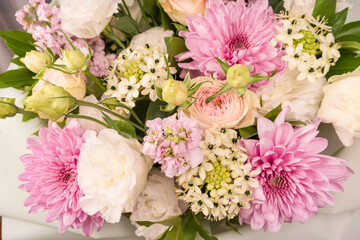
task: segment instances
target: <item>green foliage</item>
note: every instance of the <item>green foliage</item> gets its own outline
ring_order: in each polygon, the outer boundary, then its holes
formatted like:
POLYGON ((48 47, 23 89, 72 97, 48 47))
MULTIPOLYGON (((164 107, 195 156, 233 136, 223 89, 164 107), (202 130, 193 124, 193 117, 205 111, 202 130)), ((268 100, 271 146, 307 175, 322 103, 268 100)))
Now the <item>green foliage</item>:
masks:
POLYGON ((26 68, 21 68, 14 70, 10 70, 0 74, 0 88, 6 88, 11 87, 16 88, 20 88, 25 86, 29 86, 33 84, 35 80, 33 77, 35 74, 26 68))
POLYGON ((340 38, 347 36, 353 36, 360 37, 360 21, 355 21, 357 22, 351 22, 344 25, 341 30, 336 36, 337 39, 340 38))
POLYGON ((340 32, 344 25, 347 17, 348 12, 348 8, 346 8, 341 11, 335 14, 329 21, 328 25, 332 26, 332 31, 331 31, 334 36, 335 36, 340 32))
POLYGON ((9 49, 16 55, 22 57, 24 57, 26 53, 32 50, 36 50, 34 44, 35 40, 33 39, 31 34, 25 32, 13 30, 8 30, 10 31, 2 31, 0 32, 0 36, 5 42, 9 49))
POLYGON ((179 71, 179 68, 176 61, 174 57, 175 56, 180 53, 187 51, 187 48, 185 44, 185 40, 183 38, 177 37, 167 37, 164 39, 166 45, 168 54, 169 56, 169 60, 171 64, 171 66, 175 66, 179 71))
POLYGON ((273 7, 274 11, 274 13, 278 13, 276 14, 281 13, 279 12, 285 9, 284 6, 284 0, 280 0, 282 1, 277 1, 277 4, 273 7))
POLYGON ((161 107, 166 105, 167 103, 160 100, 156 100, 155 102, 151 101, 149 107, 147 111, 146 117, 146 121, 148 120, 152 120, 156 118, 162 118, 162 119, 170 116, 174 114, 176 111, 167 112, 163 111, 159 111, 161 107))
POLYGON ((254 126, 250 126, 248 127, 247 127, 239 129, 240 136, 244 139, 247 139, 252 137, 256 135, 257 135, 257 128, 254 126))
POLYGON ((319 16, 324 17, 329 20, 335 15, 336 7, 336 0, 316 0, 314 8, 313 13, 312 15, 316 18, 319 16))
POLYGON ((346 51, 341 51, 341 56, 336 63, 335 66, 332 66, 326 76, 327 79, 334 75, 339 75, 350 72, 354 71, 356 68, 360 66, 360 58, 356 58, 357 53, 346 51))
POLYGON ((124 16, 120 17, 117 17, 112 26, 122 32, 134 35, 138 33, 138 25, 135 21, 134 19, 129 16, 124 16))
POLYGON ((106 123, 115 130, 122 136, 130 139, 136 137, 136 135, 135 128, 131 125, 128 123, 121 121, 116 120, 112 120, 109 116, 104 113, 101 114, 103 114, 103 118, 106 123))
POLYGON ((179 215, 177 216, 175 216, 162 221, 155 222, 145 221, 137 221, 136 223, 141 226, 145 226, 148 227, 156 223, 161 224, 167 226, 180 226, 181 224, 181 216, 179 215))
POLYGON ((20 61, 21 57, 17 57, 12 59, 11 58, 10 62, 15 64, 21 67, 25 67, 25 64, 20 61))
POLYGON ((283 104, 279 104, 279 105, 264 116, 266 118, 272 121, 275 121, 276 118, 282 110, 282 106, 281 105, 283 104))

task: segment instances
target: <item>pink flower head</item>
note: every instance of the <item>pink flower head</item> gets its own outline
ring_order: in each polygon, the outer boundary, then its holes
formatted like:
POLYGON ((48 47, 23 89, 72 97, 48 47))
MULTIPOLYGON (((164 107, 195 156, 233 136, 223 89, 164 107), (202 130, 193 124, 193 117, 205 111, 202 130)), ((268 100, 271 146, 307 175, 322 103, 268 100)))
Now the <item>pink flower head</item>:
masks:
POLYGON ((242 210, 239 216, 239 223, 243 222, 251 224, 252 229, 257 230, 261 228, 275 232, 279 230, 283 222, 291 222, 292 220, 303 223, 317 213, 320 208, 329 204, 334 206, 335 200, 329 191, 342 192, 343 190, 340 184, 351 176, 353 171, 344 165, 344 160, 331 156, 318 154, 327 147, 327 140, 325 139, 316 137, 318 133, 317 128, 321 119, 316 119, 313 123, 306 126, 293 129, 290 123, 284 122, 286 116, 290 110, 288 106, 279 115, 274 122, 264 118, 259 118, 257 127, 258 129, 259 140, 244 140, 244 144, 249 156, 249 161, 252 165, 254 169, 258 169, 262 171, 257 177, 261 187, 258 189, 250 208, 242 210))
POLYGON ((27 139, 28 147, 33 153, 20 156, 25 168, 25 172, 19 176, 19 179, 25 183, 19 187, 31 194, 25 201, 24 205, 30 207, 29 213, 49 210, 46 219, 47 223, 55 220, 59 220, 59 232, 63 234, 69 227, 78 229, 81 228, 86 236, 90 236, 95 225, 99 231, 103 224, 103 220, 98 212, 92 216, 85 213, 80 207, 79 200, 83 195, 77 183, 77 165, 81 147, 84 142, 83 136, 85 131, 74 119, 62 130, 56 123, 52 123, 50 127, 40 129, 39 133, 39 137, 32 137, 27 139))
MULTIPOLYGON (((277 22, 272 9, 265 0, 252 2, 247 5, 244 0, 232 1, 225 3, 221 0, 208 0, 206 4, 205 16, 191 16, 186 19, 189 27, 189 31, 180 32, 180 35, 186 38, 185 42, 189 51, 176 55, 180 62, 191 58, 192 62, 183 63, 179 63, 179 66, 186 70, 194 71, 198 70, 207 76, 213 74, 214 78, 221 79, 226 79, 224 73, 214 57, 225 60, 231 65, 237 64, 252 65, 254 68, 251 74, 270 75, 276 67, 278 71, 284 69, 284 64, 280 57, 283 55, 281 45, 272 46, 270 42, 274 37, 276 33, 276 27, 277 22)), ((265 83, 268 81, 262 81, 260 85, 265 83)))
POLYGON ((158 118, 146 122, 147 128, 148 126, 147 134, 144 138, 144 142, 143 153, 154 159, 154 163, 158 163, 161 164, 161 169, 167 177, 174 177, 174 175, 179 175, 187 171, 190 167, 193 168, 199 165, 203 160, 203 156, 198 146, 199 146, 203 133, 196 120, 193 120, 185 116, 186 115, 182 112, 163 119, 158 118))

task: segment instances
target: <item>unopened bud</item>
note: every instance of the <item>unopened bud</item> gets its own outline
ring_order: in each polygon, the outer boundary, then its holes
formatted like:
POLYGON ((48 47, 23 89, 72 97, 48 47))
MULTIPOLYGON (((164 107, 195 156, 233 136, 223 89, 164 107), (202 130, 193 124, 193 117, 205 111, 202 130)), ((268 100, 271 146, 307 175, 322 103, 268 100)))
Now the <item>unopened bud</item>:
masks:
POLYGON ((182 81, 180 81, 169 79, 163 84, 162 89, 162 96, 163 100, 170 104, 175 106, 179 106, 183 104, 187 99, 188 98, 187 93, 187 88, 186 84, 182 81))
POLYGON ((12 105, 10 105, 15 103, 15 98, 2 98, 1 96, 0 101, 0 119, 4 119, 8 117, 12 117, 16 115, 17 111, 16 107, 12 105))
POLYGON ((25 57, 21 58, 20 61, 25 64, 26 67, 30 70, 35 73, 38 73, 42 71, 47 65, 51 63, 51 58, 47 53, 39 52, 34 50, 30 50, 32 51, 26 53, 25 57))
POLYGON ((66 50, 62 50, 63 56, 64 61, 66 66, 69 70, 77 71, 80 70, 84 70, 83 67, 85 66, 86 62, 86 58, 84 54, 79 50, 78 50, 64 49, 66 50))
POLYGON ((248 85, 250 81, 250 72, 247 66, 241 64, 237 64, 232 66, 228 69, 227 76, 227 81, 230 85, 231 86, 236 89, 246 87, 247 83, 248 85))

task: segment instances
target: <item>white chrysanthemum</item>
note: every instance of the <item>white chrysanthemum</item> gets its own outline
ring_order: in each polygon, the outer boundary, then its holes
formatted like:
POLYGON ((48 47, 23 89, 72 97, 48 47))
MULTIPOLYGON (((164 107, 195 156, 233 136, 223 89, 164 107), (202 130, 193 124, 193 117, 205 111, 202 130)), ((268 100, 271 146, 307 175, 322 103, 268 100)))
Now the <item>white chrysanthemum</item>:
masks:
POLYGON ((201 150, 204 155, 204 160, 200 166, 188 171, 177 178, 178 183, 182 188, 177 190, 180 200, 184 200, 194 213, 202 212, 207 219, 214 220, 220 220, 226 218, 231 219, 238 215, 242 208, 248 208, 251 200, 253 189, 260 186, 256 178, 260 171, 251 171, 251 164, 246 163, 248 156, 245 149, 238 143, 239 138, 235 130, 213 126, 205 131, 205 138, 200 146, 201 150))
POLYGON ((131 211, 136 203, 137 198, 145 186, 149 169, 151 165, 150 161, 143 157, 141 153, 142 147, 135 139, 127 139, 119 135, 115 130, 109 129, 103 129, 98 134, 94 131, 89 131, 85 138, 85 142, 82 146, 79 161, 77 166, 78 176, 78 183, 80 188, 84 194, 80 199, 80 205, 83 210, 90 215, 100 212, 102 217, 109 223, 115 223, 120 221, 121 213, 131 211))
POLYGON ((161 27, 154 27, 144 32, 133 37, 133 38, 130 43, 130 47, 135 48, 139 46, 144 46, 145 44, 149 44, 155 47, 159 48, 161 54, 163 54, 167 53, 167 51, 164 39, 166 37, 171 37, 174 33, 170 30, 165 30, 161 27))
POLYGON ((287 62, 288 66, 291 70, 296 69, 300 72, 297 78, 299 81, 307 79, 309 82, 313 82, 317 81, 317 78, 325 76, 331 66, 333 66, 340 56, 340 54, 338 50, 340 46, 336 44, 333 36, 330 32, 332 27, 326 26, 324 20, 319 18, 315 19, 313 16, 305 14, 305 12, 300 9, 294 9, 278 15, 281 25, 277 26, 278 34, 277 32, 276 40, 282 43, 286 51, 286 55, 282 56, 282 60, 287 62))
POLYGON ((257 93, 262 98, 262 105, 259 111, 262 115, 264 115, 281 104, 283 109, 288 106, 291 106, 291 111, 287 116, 287 120, 292 121, 300 121, 308 123, 312 122, 316 116, 323 96, 323 92, 322 88, 326 81, 327 80, 323 77, 318 78, 315 82, 299 81, 296 79, 299 74, 298 70, 292 70, 288 69, 283 72, 275 76, 261 91, 257 93))
POLYGON ((132 223, 137 227, 136 235, 145 237, 148 240, 154 239, 166 230, 169 227, 159 224, 154 224, 149 227, 139 226, 135 221, 147 221, 156 222, 168 219, 169 218, 181 214, 177 196, 175 192, 174 180, 165 176, 164 174, 156 170, 150 172, 148 180, 144 189, 140 196, 138 197, 138 201, 132 212, 130 219, 132 223))

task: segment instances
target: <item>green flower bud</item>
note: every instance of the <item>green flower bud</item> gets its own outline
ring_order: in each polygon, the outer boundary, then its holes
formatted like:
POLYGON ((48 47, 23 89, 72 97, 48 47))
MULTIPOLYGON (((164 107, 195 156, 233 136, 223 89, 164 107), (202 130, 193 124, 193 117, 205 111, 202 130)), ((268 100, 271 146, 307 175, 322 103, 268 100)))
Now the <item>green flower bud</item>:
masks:
POLYGON ((237 89, 241 88, 246 87, 247 83, 248 85, 250 81, 250 72, 248 68, 244 65, 240 64, 237 64, 232 66, 228 69, 227 76, 227 81, 233 88, 237 89))
POLYGON ((43 86, 40 90, 35 92, 32 96, 26 97, 23 101, 26 110, 34 112, 38 114, 40 118, 47 119, 60 122, 64 119, 63 114, 69 111, 70 107, 72 107, 75 103, 73 98, 68 98, 64 96, 68 96, 71 97, 71 95, 61 87, 56 86, 47 82, 44 82, 43 86))
POLYGON ((26 53, 25 57, 21 58, 20 61, 25 64, 26 67, 33 72, 38 73, 42 71, 47 65, 51 63, 51 57, 47 53, 39 52, 34 50, 30 50, 32 51, 26 53))
POLYGON ((6 103, 9 103, 14 104, 15 102, 15 98, 5 98, 1 97, 0 100, 0 119, 4 119, 8 117, 12 117, 16 115, 17 111, 17 109, 13 106, 9 104, 6 103))
POLYGON ((175 106, 179 106, 183 104, 187 99, 188 98, 187 93, 187 88, 186 84, 182 81, 180 81, 169 79, 163 84, 162 89, 162 96, 163 100, 170 104, 175 106))
POLYGON ((62 51, 63 55, 63 59, 67 68, 74 71, 83 70, 84 67, 87 61, 85 56, 80 50, 76 50, 67 49, 63 50, 62 51))

